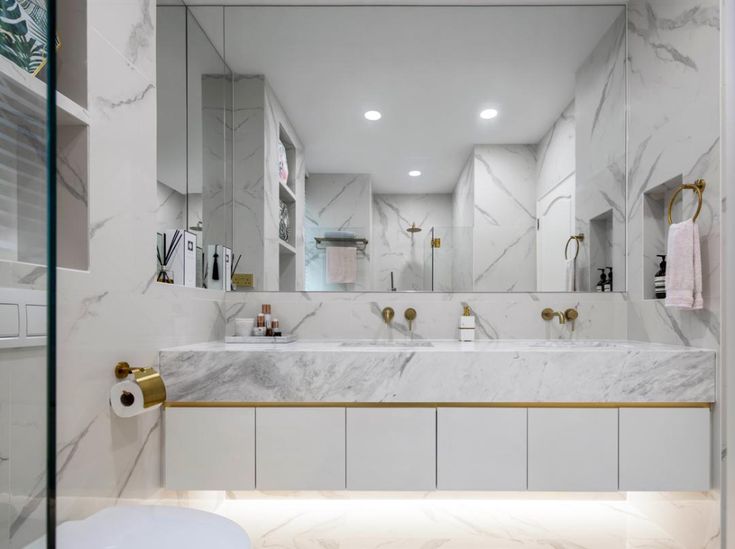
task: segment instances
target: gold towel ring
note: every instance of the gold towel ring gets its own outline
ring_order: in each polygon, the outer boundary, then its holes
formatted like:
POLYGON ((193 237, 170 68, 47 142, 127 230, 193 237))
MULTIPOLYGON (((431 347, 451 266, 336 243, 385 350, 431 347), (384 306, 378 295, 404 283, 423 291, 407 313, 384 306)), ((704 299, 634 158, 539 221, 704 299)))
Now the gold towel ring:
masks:
POLYGON ((684 190, 692 190, 697 194, 698 202, 697 208, 692 218, 692 221, 696 221, 701 211, 703 203, 703 192, 706 186, 706 182, 702 179, 697 179, 694 184, 682 184, 676 189, 671 198, 668 209, 668 220, 669 224, 673 224, 672 215, 672 209, 677 196, 684 190))
POLYGON ((580 248, 580 243, 584 241, 584 233, 578 233, 580 234, 570 236, 566 243, 565 247, 564 254, 565 259, 569 260, 568 253, 568 249, 569 245, 572 241, 576 241, 576 247, 574 257, 575 260, 578 256, 580 248))

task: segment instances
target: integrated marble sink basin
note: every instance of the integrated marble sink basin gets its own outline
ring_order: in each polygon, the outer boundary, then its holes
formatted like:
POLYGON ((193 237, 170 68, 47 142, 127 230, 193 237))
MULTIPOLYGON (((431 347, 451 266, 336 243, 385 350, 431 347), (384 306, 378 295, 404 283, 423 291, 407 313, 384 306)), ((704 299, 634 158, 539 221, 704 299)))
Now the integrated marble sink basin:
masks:
POLYGON ((288 402, 345 403, 349 402, 426 403, 704 403, 715 401, 715 352, 711 350, 629 341, 587 340, 489 340, 466 343, 438 340, 342 341, 299 341, 289 344, 228 344, 212 342, 167 349, 160 352, 159 365, 167 387, 169 401, 192 402, 288 402))

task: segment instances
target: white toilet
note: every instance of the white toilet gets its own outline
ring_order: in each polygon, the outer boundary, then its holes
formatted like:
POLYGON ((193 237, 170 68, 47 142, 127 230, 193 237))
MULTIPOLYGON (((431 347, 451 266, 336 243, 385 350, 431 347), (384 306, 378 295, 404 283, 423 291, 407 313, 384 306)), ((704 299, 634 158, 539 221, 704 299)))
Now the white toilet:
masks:
POLYGON ((251 543, 247 533, 233 521, 212 513, 193 509, 162 506, 136 506, 132 507, 113 507, 105 509, 83 520, 66 522, 57 527, 57 546, 61 549, 156 549, 168 547, 180 549, 199 549, 207 547, 215 547, 219 549, 250 549, 251 543))

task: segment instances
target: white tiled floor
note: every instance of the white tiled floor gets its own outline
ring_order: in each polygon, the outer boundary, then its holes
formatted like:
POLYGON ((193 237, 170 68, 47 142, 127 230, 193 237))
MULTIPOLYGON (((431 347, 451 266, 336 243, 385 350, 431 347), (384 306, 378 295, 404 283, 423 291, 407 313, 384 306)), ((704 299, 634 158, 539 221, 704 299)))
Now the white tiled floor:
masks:
MULTIPOLYGON (((535 497, 463 495, 436 497, 360 494, 341 495, 307 494, 280 495, 219 493, 190 500, 182 495, 141 503, 188 506, 211 511, 234 520, 248 532, 256 549, 476 549, 691 549, 675 540, 655 522, 622 496, 614 494, 605 499, 586 496, 582 498, 564 495, 535 497)), ((699 547, 708 547, 706 531, 702 531, 699 547)), ((712 501, 705 498, 701 501, 702 508, 711 508, 712 501)))

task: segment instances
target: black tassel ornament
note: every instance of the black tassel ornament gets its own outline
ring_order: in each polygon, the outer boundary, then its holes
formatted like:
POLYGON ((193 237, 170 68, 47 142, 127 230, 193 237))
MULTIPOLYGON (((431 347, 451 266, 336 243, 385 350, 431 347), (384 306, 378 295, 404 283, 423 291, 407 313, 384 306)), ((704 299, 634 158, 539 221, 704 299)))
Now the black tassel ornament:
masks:
POLYGON ((217 252, 218 247, 216 244, 213 257, 212 274, 212 280, 218 281, 220 278, 219 274, 218 259, 219 256, 217 252))

